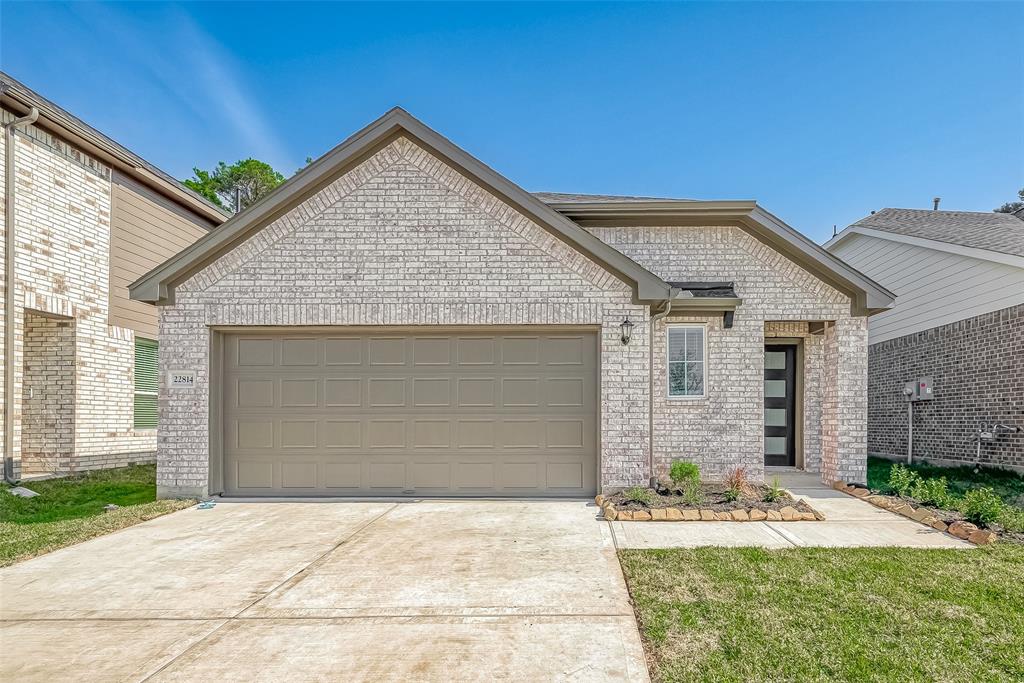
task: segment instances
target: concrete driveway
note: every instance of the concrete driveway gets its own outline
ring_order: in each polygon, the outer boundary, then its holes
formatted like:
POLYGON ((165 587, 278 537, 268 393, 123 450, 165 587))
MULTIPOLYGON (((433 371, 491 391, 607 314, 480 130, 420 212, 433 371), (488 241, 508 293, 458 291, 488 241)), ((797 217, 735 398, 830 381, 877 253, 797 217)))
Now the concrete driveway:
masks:
POLYGON ((442 501, 389 503, 221 503, 211 510, 190 509, 0 570, 0 679, 24 681, 376 680, 648 680, 644 655, 607 524, 594 522, 595 508, 583 502, 442 501))

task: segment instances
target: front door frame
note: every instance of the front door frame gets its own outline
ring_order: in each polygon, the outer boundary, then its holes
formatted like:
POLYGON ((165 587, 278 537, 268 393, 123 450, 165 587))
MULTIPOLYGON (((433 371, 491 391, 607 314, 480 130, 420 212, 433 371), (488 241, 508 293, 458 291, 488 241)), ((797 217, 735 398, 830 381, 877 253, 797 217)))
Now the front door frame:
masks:
MULTIPOLYGON (((796 468, 803 469, 805 465, 804 440, 803 424, 804 420, 804 349, 803 337, 765 337, 764 346, 777 345, 791 345, 795 347, 794 433, 794 464, 796 468)), ((762 435, 763 431, 763 410, 762 412, 762 435)))

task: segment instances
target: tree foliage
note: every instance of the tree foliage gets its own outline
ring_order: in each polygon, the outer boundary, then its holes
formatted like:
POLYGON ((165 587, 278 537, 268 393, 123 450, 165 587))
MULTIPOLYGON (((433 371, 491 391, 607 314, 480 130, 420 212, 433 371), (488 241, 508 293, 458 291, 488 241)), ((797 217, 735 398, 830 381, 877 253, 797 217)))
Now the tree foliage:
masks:
POLYGON ((259 160, 248 158, 229 165, 221 161, 213 171, 207 171, 197 168, 193 168, 194 176, 183 181, 186 186, 200 194, 222 208, 228 208, 236 212, 246 208, 281 184, 285 178, 268 164, 259 160))
POLYGON ((1019 201, 1012 202, 1008 202, 993 210, 996 212, 1005 213, 1013 213, 1023 208, 1024 208, 1024 187, 1018 193, 1019 201))

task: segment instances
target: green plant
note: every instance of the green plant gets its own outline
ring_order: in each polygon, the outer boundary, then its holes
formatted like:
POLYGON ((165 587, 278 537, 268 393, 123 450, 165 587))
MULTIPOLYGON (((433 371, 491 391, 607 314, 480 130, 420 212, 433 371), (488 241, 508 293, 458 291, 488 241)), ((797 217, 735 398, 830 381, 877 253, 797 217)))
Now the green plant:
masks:
POLYGON ((939 477, 937 478, 919 478, 912 485, 910 489, 910 496, 924 504, 940 507, 950 507, 953 502, 953 498, 948 489, 948 483, 946 477, 939 477))
POLYGON ((913 487, 920 477, 913 471, 901 464, 892 465, 888 483, 889 488, 901 496, 910 496, 913 487))
POLYGON ((654 503, 654 493, 650 489, 639 486, 635 486, 623 491, 623 496, 627 501, 634 502, 649 506, 654 503))
POLYGON ((746 467, 740 466, 731 470, 724 479, 724 484, 726 488, 726 495, 729 500, 735 501, 741 497, 753 495, 754 489, 747 477, 746 467))
POLYGON ((673 482, 678 485, 682 485, 688 482, 700 483, 700 474, 699 469, 696 464, 680 460, 676 460, 671 463, 669 475, 673 482))
POLYGON ((959 509, 969 520, 977 524, 987 525, 995 521, 1003 511, 1005 505, 990 487, 980 487, 967 492, 960 502, 959 509))
POLYGON ((705 497, 703 490, 700 483, 691 480, 684 483, 682 489, 682 498, 687 505, 694 507, 699 507, 704 503, 705 497))
POLYGON ((777 477, 775 477, 767 488, 763 494, 762 499, 765 502, 771 503, 780 500, 785 496, 785 492, 781 486, 777 477))
POLYGON ((1004 505, 996 520, 1006 531, 1024 533, 1024 509, 1016 508, 1008 505, 1004 505))
POLYGON ((723 495, 726 500, 730 502, 734 502, 738 500, 742 496, 740 489, 733 487, 729 487, 724 491, 723 495))

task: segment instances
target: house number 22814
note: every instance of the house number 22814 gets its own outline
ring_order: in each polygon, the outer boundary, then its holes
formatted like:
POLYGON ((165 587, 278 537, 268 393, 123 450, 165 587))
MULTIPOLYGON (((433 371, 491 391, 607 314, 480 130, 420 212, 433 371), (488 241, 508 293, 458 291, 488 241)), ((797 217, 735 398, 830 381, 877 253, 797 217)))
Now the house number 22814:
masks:
POLYGON ((168 373, 169 375, 169 386, 172 388, 193 388, 195 385, 196 375, 194 371, 172 371, 168 373))

